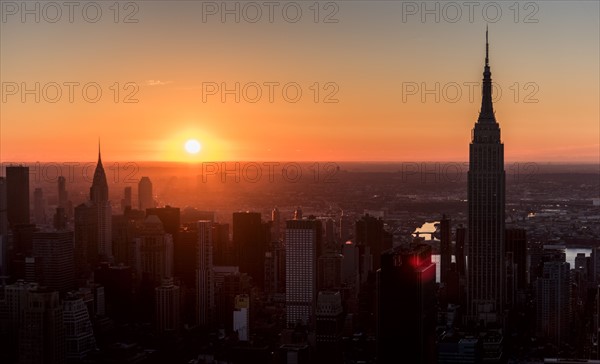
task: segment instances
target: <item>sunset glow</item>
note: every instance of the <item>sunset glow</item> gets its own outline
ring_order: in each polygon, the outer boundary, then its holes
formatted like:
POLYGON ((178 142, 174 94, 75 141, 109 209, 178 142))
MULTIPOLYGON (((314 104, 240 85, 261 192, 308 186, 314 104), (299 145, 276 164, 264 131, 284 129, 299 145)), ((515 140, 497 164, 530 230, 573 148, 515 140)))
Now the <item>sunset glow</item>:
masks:
MULTIPOLYGON (((599 139, 598 2, 540 2, 535 22, 513 21, 513 10, 506 8, 499 22, 486 22, 479 7, 472 22, 466 19, 453 23, 415 15, 403 19, 402 2, 340 2, 335 23, 314 22, 308 8, 300 22, 292 23, 279 19, 222 23, 218 15, 203 19, 202 2, 140 2, 135 23, 116 23, 107 17, 96 23, 60 21, 24 24, 14 15, 1 25, 2 62, 1 157, 3 161, 30 161, 87 160, 93 157, 93 140, 100 135, 107 159, 116 160, 164 161, 216 160, 457 161, 467 161, 469 132, 479 108, 483 48, 480 34, 490 24, 491 56, 498 119, 502 126, 507 161, 598 162, 599 139), (192 137, 202 141, 202 151, 194 155, 180 147, 192 137), (26 92, 39 83, 37 95, 26 92)), ((528 14, 521 8, 520 19, 528 14)))

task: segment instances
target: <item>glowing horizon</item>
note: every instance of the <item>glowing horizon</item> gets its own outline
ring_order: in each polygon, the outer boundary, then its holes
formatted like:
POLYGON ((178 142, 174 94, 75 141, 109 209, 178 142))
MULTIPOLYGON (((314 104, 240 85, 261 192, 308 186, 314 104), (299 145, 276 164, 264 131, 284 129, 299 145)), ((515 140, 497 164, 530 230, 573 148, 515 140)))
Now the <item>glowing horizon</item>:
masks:
POLYGON ((483 70, 485 23, 490 24, 490 62, 493 79, 502 93, 494 105, 502 133, 506 160, 564 163, 600 163, 599 46, 598 2, 542 3, 534 17, 537 23, 525 22, 525 8, 516 24, 508 7, 498 23, 487 22, 481 16, 457 22, 422 20, 417 16, 403 18, 402 5, 388 2, 355 2, 338 4, 337 23, 314 22, 308 9, 301 21, 223 22, 218 17, 203 19, 201 5, 191 2, 159 2, 140 3, 134 24, 103 19, 98 22, 21 22, 10 17, 1 26, 3 99, 0 114, 0 162, 93 161, 96 138, 103 139, 103 156, 108 160, 162 162, 243 161, 467 161, 472 128, 479 112, 481 74, 483 70), (73 103, 68 100, 66 84, 76 82, 78 91, 87 85, 97 84, 103 95, 98 102, 91 102, 75 91, 73 103), (33 96, 11 89, 14 85, 30 87, 40 82, 41 101, 36 103, 33 96), (186 153, 182 145, 191 138, 203 145, 198 154, 186 153), (52 103, 56 83, 62 92, 62 100, 52 103), (239 83, 238 101, 226 92, 239 83), (47 39, 38 38, 39 31, 47 35, 47 39), (299 88, 302 97, 294 99, 299 88))

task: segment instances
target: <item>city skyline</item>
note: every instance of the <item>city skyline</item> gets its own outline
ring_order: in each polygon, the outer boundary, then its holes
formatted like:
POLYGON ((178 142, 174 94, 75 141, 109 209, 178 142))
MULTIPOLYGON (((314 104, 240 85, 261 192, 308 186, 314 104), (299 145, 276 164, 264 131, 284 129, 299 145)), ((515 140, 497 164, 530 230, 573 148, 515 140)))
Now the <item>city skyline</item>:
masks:
POLYGON ((506 120, 506 161, 598 163, 598 151, 598 77, 598 3, 593 1, 532 3, 530 7, 499 3, 502 16, 493 19, 494 6, 484 18, 480 3, 469 20, 467 8, 460 9, 462 18, 451 23, 454 8, 438 3, 439 10, 425 16, 421 10, 389 2, 345 2, 328 9, 321 3, 318 23, 313 22, 314 11, 303 5, 303 18, 296 23, 277 17, 252 23, 230 16, 223 21, 196 2, 153 2, 137 4, 136 23, 125 23, 125 16, 136 9, 122 9, 117 24, 113 20, 114 11, 105 7, 102 19, 94 24, 80 18, 49 23, 42 15, 39 23, 6 13, 1 27, 3 103, 0 119, 1 136, 0 155, 1 161, 29 162, 84 161, 91 141, 102 137, 107 161, 196 162, 222 160, 266 161, 466 161, 468 137, 461 131, 468 128, 478 107, 481 82, 476 62, 485 52, 477 40, 486 23, 490 24, 490 38, 494 41, 493 62, 503 66, 494 78, 503 93, 497 102, 500 120, 506 120), (267 83, 297 83, 303 92, 301 101, 293 104, 278 96, 269 103, 267 83), (103 97, 98 103, 87 102, 78 91, 70 104, 66 83, 98 83, 103 97), (236 104, 234 97, 209 88, 224 83, 228 89, 237 84, 249 87, 236 104), (199 154, 185 153, 184 143, 191 138, 202 144, 199 154), (40 102, 36 104, 34 95, 22 95, 39 81, 40 102), (54 95, 53 82, 58 84, 63 94, 59 102, 48 102, 54 95), (251 103, 255 84, 264 92, 260 101, 251 103), (38 30, 47 33, 50 41, 42 43, 33 36, 38 30), (124 102, 133 90, 138 103, 124 102), (63 49, 53 39, 75 45, 63 49), (58 142, 51 146, 42 141, 49 137, 58 142), (155 24, 166 24, 166 31, 159 31, 155 24), (315 82, 320 92, 315 103, 315 82), (262 46, 251 47, 258 38, 262 46), (111 57, 117 49, 121 57, 111 57), (457 89, 462 93, 455 103, 457 89))
POLYGON ((503 2, 396 1, 153 1, 99 2, 0 1, 0 82, 2 110, 0 117, 0 362, 8 363, 355 364, 444 364, 581 362, 600 363, 600 152, 600 86, 589 80, 600 79, 600 1, 503 2))

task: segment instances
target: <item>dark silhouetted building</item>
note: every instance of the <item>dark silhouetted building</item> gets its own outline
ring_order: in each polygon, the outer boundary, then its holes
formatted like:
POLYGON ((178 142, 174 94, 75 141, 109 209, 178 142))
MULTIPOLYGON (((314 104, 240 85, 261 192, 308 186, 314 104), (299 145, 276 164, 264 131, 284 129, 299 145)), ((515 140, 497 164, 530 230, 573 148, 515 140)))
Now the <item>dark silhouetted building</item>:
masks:
POLYGON ((514 228, 510 229, 506 229, 505 237, 506 241, 505 248, 507 252, 512 252, 513 262, 517 265, 516 280, 518 289, 524 289, 527 284, 527 243, 526 230, 519 228, 514 228))
POLYGON ((112 259, 112 224, 111 220, 112 216, 112 208, 108 198, 108 187, 106 175, 101 160, 100 146, 98 152, 98 160, 94 174, 92 186, 90 188, 90 199, 96 211, 96 226, 98 238, 97 239, 97 254, 100 260, 112 259))
POLYGON ((362 246, 369 247, 370 254, 372 255, 371 271, 377 271, 380 266, 380 257, 382 252, 391 248, 392 244, 391 236, 384 229, 384 225, 383 220, 366 214, 360 220, 356 221, 356 232, 355 241, 358 247, 362 246))
POLYGON ((158 217, 163 224, 165 232, 166 232, 172 235, 174 243, 176 244, 181 222, 181 217, 180 210, 181 209, 169 206, 166 206, 161 208, 150 208, 146 209, 146 216, 153 215, 158 217))
POLYGON ((30 289, 26 294, 26 301, 23 313, 23 325, 20 329, 19 340, 19 353, 20 363, 27 364, 45 364, 49 363, 56 364, 64 363, 66 351, 63 321, 63 309, 60 301, 58 292, 45 288, 30 289))
POLYGON ((46 224, 45 203, 43 194, 43 190, 40 188, 34 188, 34 217, 35 223, 39 225, 46 224))
POLYGON ((233 251, 230 240, 229 235, 229 224, 217 223, 213 223, 213 261, 214 265, 224 266, 233 264, 233 251))
POLYGON ((377 322, 377 353, 378 363, 432 363, 435 359, 435 335, 436 313, 435 309, 436 273, 436 266, 431 260, 431 246, 424 244, 420 244, 405 248, 395 248, 384 253, 381 258, 381 268, 377 273, 377 299, 378 305, 377 322), (406 350, 399 350, 399 348, 410 348, 406 350))
POLYGON ((92 270, 100 261, 98 252, 99 240, 100 236, 99 229, 98 209, 90 200, 75 207, 74 212, 74 232, 75 248, 74 250, 76 275, 79 277, 84 276, 92 270))
POLYGON ((149 284, 155 287, 161 283, 162 279, 173 276, 173 245, 172 236, 165 232, 163 225, 159 218, 155 215, 149 215, 145 220, 137 238, 135 238, 135 248, 137 265, 136 270, 142 280, 147 280, 149 284))
POLYGON ((131 320, 133 305, 133 288, 132 271, 131 267, 122 265, 116 266, 111 266, 107 263, 102 263, 95 271, 94 276, 95 282, 101 285, 105 288, 105 294, 106 312, 109 317, 119 322, 127 322, 131 320))
POLYGON ((57 181, 58 185, 58 207, 62 207, 66 210, 68 206, 68 192, 66 188, 66 178, 63 176, 59 176, 57 181))
POLYGON ((74 255, 74 247, 73 232, 69 231, 59 231, 55 232, 35 232, 33 235, 33 248, 32 255, 37 259, 36 264, 40 264, 42 274, 40 284, 54 290, 58 291, 61 295, 75 288, 74 255))
POLYGON ((197 257, 196 278, 197 296, 196 301, 197 307, 196 309, 198 324, 203 325, 208 325, 213 321, 215 308, 215 295, 214 293, 215 287, 213 267, 213 254, 212 221, 197 221, 197 257))
POLYGON ((131 186, 128 186, 124 188, 124 196, 122 200, 121 201, 121 208, 124 212, 127 208, 131 209, 133 207, 132 202, 132 190, 131 186))
POLYGON ((30 203, 29 180, 29 167, 21 166, 6 166, 6 185, 7 207, 7 216, 8 222, 11 227, 21 224, 30 224, 30 203))
POLYGON ((440 222, 440 282, 446 284, 448 281, 451 263, 452 259, 451 240, 451 220, 444 215, 440 222))
POLYGON ((138 194, 139 210, 146 211, 146 209, 152 208, 154 207, 153 188, 152 182, 150 181, 149 177, 142 177, 138 184, 138 194))
POLYGON ((344 256, 338 253, 325 253, 318 258, 318 291, 331 290, 339 290, 342 286, 342 267, 344 256))
POLYGON ((8 236, 8 228, 7 207, 7 193, 6 178, 0 176, 0 236, 8 236))
POLYGON ((468 247, 467 296, 468 304, 467 311, 470 319, 476 322, 499 322, 503 310, 504 290, 505 220, 505 187, 504 150, 500 135, 500 128, 495 118, 492 100, 492 85, 486 30, 486 53, 482 91, 482 103, 479 117, 473 129, 470 151, 468 178, 468 247))
POLYGON ((262 222, 260 213, 252 212, 237 212, 233 214, 233 246, 235 258, 234 265, 238 265, 241 272, 246 273, 252 278, 255 285, 262 289, 264 288, 264 259, 271 236, 270 231, 266 231, 265 226, 262 222))
POLYGON ((63 301, 63 318, 65 332, 66 356, 67 362, 72 363, 81 362, 88 353, 96 349, 96 343, 88 309, 83 299, 75 295, 71 295, 63 301))
POLYGON ((181 324, 180 290, 179 286, 175 285, 172 278, 164 278, 160 286, 155 288, 155 298, 156 328, 159 335, 175 334, 180 330, 181 324))
POLYGON ((570 264, 563 261, 548 261, 543 263, 543 267, 542 276, 537 279, 536 286, 536 298, 537 332, 539 336, 545 338, 554 344, 558 346, 567 341, 569 333, 571 316, 571 291, 570 264))

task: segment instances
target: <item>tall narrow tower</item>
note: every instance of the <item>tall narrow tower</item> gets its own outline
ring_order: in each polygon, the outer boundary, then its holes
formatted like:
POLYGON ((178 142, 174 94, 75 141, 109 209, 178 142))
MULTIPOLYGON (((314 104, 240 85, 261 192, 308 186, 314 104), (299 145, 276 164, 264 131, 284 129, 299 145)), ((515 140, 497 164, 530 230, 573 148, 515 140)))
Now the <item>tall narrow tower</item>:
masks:
POLYGON ((103 259, 110 259, 112 256, 112 211, 110 203, 108 199, 108 187, 106 175, 102 164, 100 147, 100 143, 98 146, 98 160, 94 174, 92 186, 90 188, 90 200, 95 207, 97 213, 98 239, 98 255, 103 259))
POLYGON ((472 320, 488 322, 497 322, 502 311, 503 287, 505 212, 505 188, 504 149, 500 137, 500 128, 495 118, 492 100, 492 83, 489 62, 489 54, 488 33, 486 28, 486 53, 483 77, 481 112, 472 132, 472 141, 470 145, 470 158, 468 176, 468 272, 467 278, 468 297, 468 315, 472 320))

